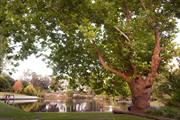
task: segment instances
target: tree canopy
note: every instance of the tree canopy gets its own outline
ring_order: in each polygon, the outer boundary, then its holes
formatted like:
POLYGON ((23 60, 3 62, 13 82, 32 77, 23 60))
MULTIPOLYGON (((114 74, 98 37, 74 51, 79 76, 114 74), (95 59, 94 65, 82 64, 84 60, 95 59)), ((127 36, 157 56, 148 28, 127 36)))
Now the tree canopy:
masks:
POLYGON ((0 27, 1 29, 0 36, 3 36, 3 40, 8 42, 8 52, 14 54, 9 54, 7 58, 21 59, 26 57, 30 54, 35 53, 38 55, 45 55, 48 61, 49 65, 54 70, 54 74, 58 76, 58 79, 68 79, 73 88, 75 88, 80 85, 86 85, 91 87, 98 93, 105 91, 109 94, 120 94, 123 90, 123 86, 128 85, 122 80, 129 81, 139 79, 139 81, 145 79, 148 81, 152 82, 157 72, 163 70, 163 66, 171 59, 175 52, 173 40, 177 31, 176 26, 176 16, 179 16, 179 5, 177 0, 93 0, 18 0, 10 1, 2 0, 0 3, 0 27), (171 6, 175 6, 173 10, 171 6))

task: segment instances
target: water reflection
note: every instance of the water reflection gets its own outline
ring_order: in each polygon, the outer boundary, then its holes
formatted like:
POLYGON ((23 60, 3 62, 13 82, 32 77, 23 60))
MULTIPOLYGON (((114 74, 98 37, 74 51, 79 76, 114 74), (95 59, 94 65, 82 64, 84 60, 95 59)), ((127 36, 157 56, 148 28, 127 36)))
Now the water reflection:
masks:
POLYGON ((66 99, 66 100, 48 101, 41 101, 31 102, 33 101, 28 102, 22 101, 22 103, 14 101, 12 105, 13 105, 23 110, 23 111, 30 112, 110 112, 114 109, 112 108, 117 108, 122 110, 127 111, 127 106, 129 106, 125 103, 120 103, 108 101, 97 100, 91 99, 85 100, 87 99, 66 99))

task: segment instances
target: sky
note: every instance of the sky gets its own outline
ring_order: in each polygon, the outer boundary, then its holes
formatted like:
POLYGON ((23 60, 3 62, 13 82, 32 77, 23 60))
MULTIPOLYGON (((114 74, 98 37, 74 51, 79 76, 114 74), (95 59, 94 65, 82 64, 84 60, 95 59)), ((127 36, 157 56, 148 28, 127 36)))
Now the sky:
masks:
MULTIPOLYGON (((43 62, 41 58, 36 58, 35 55, 32 55, 28 57, 29 58, 25 60, 20 62, 19 64, 21 64, 16 68, 16 72, 12 74, 12 77, 15 79, 19 79, 23 76, 23 72, 28 70, 28 69, 32 71, 32 72, 36 72, 36 73, 44 76, 47 75, 52 75, 52 69, 47 67, 47 63, 46 65, 45 62, 43 62)), ((176 34, 178 35, 177 36, 175 40, 174 41, 178 43, 180 46, 180 32, 176 34)), ((178 20, 178 22, 177 26, 180 30, 180 20, 178 20)), ((174 61, 173 59, 173 63, 176 63, 175 59, 174 61)))
POLYGON ((47 64, 40 58, 35 57, 35 55, 32 55, 27 58, 27 59, 20 62, 18 67, 16 68, 16 72, 12 74, 12 77, 15 79, 19 79, 23 76, 23 72, 28 71, 26 70, 31 70, 32 72, 36 72, 36 73, 44 76, 47 75, 52 75, 52 69, 47 67, 47 64))

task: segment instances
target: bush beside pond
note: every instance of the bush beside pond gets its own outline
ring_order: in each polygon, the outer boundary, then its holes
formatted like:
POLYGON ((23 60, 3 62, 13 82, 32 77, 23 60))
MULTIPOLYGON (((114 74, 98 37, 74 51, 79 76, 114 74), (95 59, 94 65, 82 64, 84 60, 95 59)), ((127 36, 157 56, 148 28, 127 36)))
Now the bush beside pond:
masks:
POLYGON ((180 108, 174 107, 170 106, 172 107, 167 106, 169 107, 163 107, 159 109, 152 110, 148 110, 147 113, 155 116, 166 117, 170 118, 177 119, 179 120, 180 118, 180 108))
POLYGON ((34 85, 29 85, 23 89, 23 93, 29 95, 36 96, 37 94, 37 90, 32 86, 34 85))
POLYGON ((11 92, 12 91, 12 87, 14 83, 15 82, 13 78, 12 78, 8 75, 4 74, 0 74, 0 92, 11 92))
POLYGON ((20 80, 16 80, 13 86, 12 87, 14 92, 16 93, 20 93, 22 91, 23 87, 23 85, 21 81, 20 80))
POLYGON ((7 80, 2 76, 0 76, 0 92, 4 92, 11 91, 11 86, 9 81, 7 80))

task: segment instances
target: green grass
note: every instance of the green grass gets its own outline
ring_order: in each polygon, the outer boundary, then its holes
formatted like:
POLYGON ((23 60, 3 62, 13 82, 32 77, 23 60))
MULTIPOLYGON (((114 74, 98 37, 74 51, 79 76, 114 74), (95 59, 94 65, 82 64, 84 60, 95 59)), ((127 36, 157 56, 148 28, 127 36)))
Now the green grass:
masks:
POLYGON ((8 104, 0 103, 0 120, 149 120, 147 119, 134 116, 125 115, 121 115, 110 113, 103 113, 99 112, 89 113, 75 113, 77 112, 69 113, 30 113, 24 112, 12 106, 6 105, 8 104))

